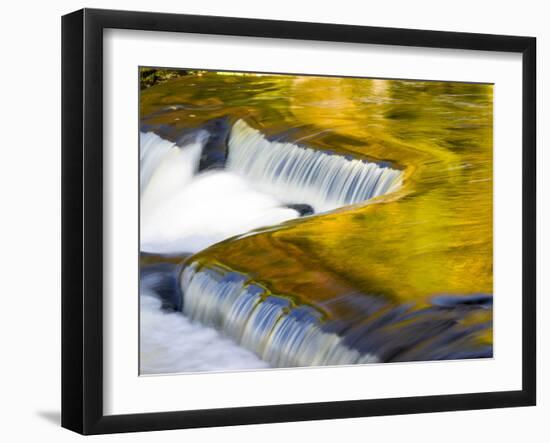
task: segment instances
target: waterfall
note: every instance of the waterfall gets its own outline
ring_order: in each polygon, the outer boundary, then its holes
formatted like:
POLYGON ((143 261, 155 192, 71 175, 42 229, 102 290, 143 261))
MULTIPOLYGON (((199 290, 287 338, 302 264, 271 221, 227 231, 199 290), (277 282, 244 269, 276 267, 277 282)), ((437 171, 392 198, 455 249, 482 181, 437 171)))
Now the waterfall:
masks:
POLYGON ((186 147, 180 148, 176 144, 162 138, 151 132, 145 133, 141 132, 140 137, 140 191, 142 199, 161 199, 164 195, 184 186, 189 182, 197 171, 203 146, 206 140, 203 134, 190 142, 186 147))
POLYGON ((274 367, 291 367, 337 365, 378 362, 376 356, 367 353, 363 354, 346 346, 341 337, 334 333, 322 331, 322 313, 314 308, 306 305, 295 306, 289 298, 269 293, 265 288, 249 282, 246 276, 214 266, 200 268, 196 262, 185 269, 181 278, 182 291, 185 295, 183 312, 188 317, 205 325, 222 331, 240 345, 253 352, 274 367))
POLYGON ((176 254, 197 252, 225 239, 262 227, 276 225, 299 216, 296 210, 285 207, 283 201, 275 196, 259 191, 244 178, 233 172, 224 169, 199 172, 199 164, 207 138, 203 130, 181 147, 152 133, 140 133, 140 248, 142 252, 176 254))
POLYGON ((245 349, 219 331, 192 321, 180 312, 162 310, 163 303, 151 278, 142 275, 140 286, 140 374, 162 374, 191 372, 237 370, 266 368, 270 366, 252 352, 245 349))
POLYGON ((311 212, 311 208, 317 213, 360 202, 396 190, 401 184, 401 171, 360 160, 352 160, 340 155, 334 155, 288 143, 270 142, 260 133, 240 119, 232 127, 229 138, 228 155, 223 169, 199 171, 201 160, 207 154, 209 139, 217 135, 203 129, 188 134, 184 141, 177 144, 162 138, 152 132, 140 133, 140 246, 142 251, 154 253, 194 253, 220 241, 264 227, 273 226, 311 212))
MULTIPOLYGON (((165 253, 195 253, 225 239, 263 227, 276 225, 301 215, 296 208, 309 205, 317 213, 364 201, 399 189, 402 177, 401 171, 373 163, 330 154, 290 143, 271 142, 240 119, 233 125, 229 137, 227 158, 223 169, 200 171, 200 162, 205 153, 210 135, 206 130, 199 131, 183 143, 175 144, 152 133, 140 133, 140 247, 142 252, 165 253)), ((280 294, 272 294, 260 285, 249 282, 247 276, 218 267, 199 268, 196 263, 185 268, 180 280, 183 295, 183 315, 196 324, 219 331, 272 366, 285 367, 336 365, 377 362, 378 356, 347 345, 343 337, 326 329, 322 311, 311 306, 295 304, 290 298, 280 294)))
POLYGON ((349 313, 329 318, 319 307, 295 302, 292 298, 271 292, 242 273, 225 269, 218 265, 203 265, 193 262, 185 268, 180 278, 181 290, 184 295, 183 314, 195 323, 219 331, 244 349, 250 351, 273 367, 331 366, 395 361, 417 361, 492 357, 492 347, 477 342, 477 333, 492 327, 491 322, 469 324, 466 320, 476 311, 484 311, 493 302, 490 294, 459 295, 443 295, 435 297, 430 306, 416 310, 411 304, 394 304, 380 297, 356 293, 343 294, 321 305, 329 309, 339 306, 349 313))
POLYGON ((325 212, 339 207, 364 201, 397 190, 401 184, 401 171, 373 163, 331 154, 290 143, 270 142, 258 131, 252 128, 244 120, 239 120, 234 125, 230 134, 229 142, 228 169, 242 175, 268 193, 283 196, 287 203, 306 203, 312 206, 316 212, 325 212))

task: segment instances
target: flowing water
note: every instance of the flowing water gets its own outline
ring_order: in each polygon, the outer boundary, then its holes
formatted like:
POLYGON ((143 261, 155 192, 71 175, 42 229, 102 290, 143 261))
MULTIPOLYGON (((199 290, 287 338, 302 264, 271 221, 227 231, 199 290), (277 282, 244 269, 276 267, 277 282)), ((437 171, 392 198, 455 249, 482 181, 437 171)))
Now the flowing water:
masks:
POLYGON ((201 143, 195 141, 180 148, 172 144, 161 154, 156 154, 167 146, 167 142, 154 134, 148 133, 141 136, 142 146, 148 147, 150 143, 161 149, 142 152, 143 164, 147 167, 156 163, 154 171, 150 179, 147 174, 142 174, 140 186, 142 188, 140 209, 141 227, 141 250, 145 252, 160 253, 180 253, 197 252, 224 239, 267 225, 280 223, 298 216, 296 211, 283 206, 283 202, 277 195, 258 191, 252 184, 231 170, 209 171, 197 174, 202 147, 201 143))
MULTIPOLYGON (((239 119, 231 129, 228 142, 227 165, 219 171, 199 171, 200 160, 210 135, 206 132, 195 133, 181 147, 150 132, 140 134, 141 251, 156 254, 176 254, 195 253, 230 237, 299 217, 299 212, 283 205, 302 204, 310 206, 315 213, 326 212, 344 206, 365 201, 398 190, 401 184, 401 171, 369 162, 325 153, 290 143, 271 142, 243 121, 239 119)), ((183 315, 161 311, 162 304, 155 296, 155 286, 150 280, 159 274, 150 273, 142 280, 141 323, 142 374, 256 368, 265 367, 266 363, 284 367, 364 363, 377 361, 376 356, 361 353, 344 345, 339 335, 322 331, 319 312, 307 306, 292 307, 290 300, 268 294, 258 286, 246 284, 246 276, 212 269, 195 272, 195 266, 188 266, 184 271, 181 283, 185 297, 183 315), (218 335, 220 330, 232 341, 218 335)))
POLYGON ((140 251, 151 254, 142 268, 166 260, 181 264, 169 275, 178 289, 168 291, 172 310, 166 311, 166 289, 142 279, 141 288, 141 373, 156 373, 364 363, 492 356, 492 89, 491 85, 288 76, 195 72, 142 92, 140 150, 140 251))
POLYGON ((356 159, 349 159, 339 155, 331 155, 318 150, 305 148, 293 143, 270 142, 258 131, 251 128, 242 119, 235 123, 229 139, 228 169, 239 173, 270 194, 282 196, 287 202, 299 204, 304 203, 311 205, 316 212, 326 212, 342 206, 365 201, 398 189, 401 184, 401 171, 387 167, 381 167, 377 164, 356 159))

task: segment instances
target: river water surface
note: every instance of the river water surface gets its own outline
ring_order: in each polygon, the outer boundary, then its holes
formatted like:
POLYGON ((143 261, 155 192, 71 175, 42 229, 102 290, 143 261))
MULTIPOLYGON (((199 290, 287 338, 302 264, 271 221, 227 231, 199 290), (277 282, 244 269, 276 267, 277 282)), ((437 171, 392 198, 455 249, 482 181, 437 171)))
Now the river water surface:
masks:
POLYGON ((140 150, 140 241, 143 269, 166 262, 179 263, 173 277, 180 292, 166 291, 165 283, 141 285, 141 370, 143 374, 256 368, 492 357, 492 185, 492 85, 459 83, 189 71, 186 75, 141 91, 140 150), (179 296, 184 302, 174 310, 173 300, 179 296))

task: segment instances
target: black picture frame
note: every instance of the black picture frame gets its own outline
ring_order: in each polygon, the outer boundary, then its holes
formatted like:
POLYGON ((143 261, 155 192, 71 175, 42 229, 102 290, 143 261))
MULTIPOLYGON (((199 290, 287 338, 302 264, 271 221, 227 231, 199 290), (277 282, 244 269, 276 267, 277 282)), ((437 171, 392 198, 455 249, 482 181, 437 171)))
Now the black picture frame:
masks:
POLYGON ((158 13, 83 9, 64 16, 62 20, 62 426, 82 434, 95 434, 310 420, 524 406, 536 405, 536 85, 536 38, 526 37, 386 28, 158 13), (522 390, 511 391, 297 404, 291 404, 122 415, 103 415, 103 197, 103 31, 109 28, 308 40, 507 52, 522 54, 523 75, 522 120, 523 187, 522 328, 522 390))

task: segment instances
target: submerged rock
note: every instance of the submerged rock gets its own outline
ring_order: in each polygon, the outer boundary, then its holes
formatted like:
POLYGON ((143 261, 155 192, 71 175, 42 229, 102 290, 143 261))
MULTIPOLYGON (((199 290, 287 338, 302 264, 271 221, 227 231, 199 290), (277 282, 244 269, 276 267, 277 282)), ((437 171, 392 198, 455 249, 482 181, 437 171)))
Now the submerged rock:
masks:
POLYGON ((198 127, 185 129, 183 130, 175 126, 164 124, 147 124, 143 123, 139 129, 143 132, 153 132, 163 139, 171 141, 181 148, 198 141, 203 143, 202 153, 199 166, 199 171, 210 169, 221 169, 225 167, 228 154, 228 139, 231 127, 229 117, 222 117, 210 120, 198 127))
POLYGON ((491 334, 492 320, 485 309, 478 304, 465 309, 461 306, 419 308, 412 304, 396 304, 384 296, 352 292, 317 303, 309 301, 304 303, 295 297, 272 293, 245 274, 215 265, 201 266, 199 262, 193 262, 182 273, 181 282, 185 292, 184 314, 193 320, 218 329, 244 347, 254 352, 274 367, 312 366, 383 362, 425 361, 447 359, 492 358, 492 344, 482 337, 491 334))
POLYGON ((288 204, 284 206, 286 207, 295 210, 301 215, 299 216, 305 216, 314 214, 314 210, 312 206, 308 204, 288 204))
POLYGON ((151 265, 142 266, 140 270, 140 292, 148 293, 151 295, 155 295, 161 299, 162 303, 162 309, 170 311, 181 311, 183 307, 183 294, 179 282, 179 276, 180 266, 172 263, 159 263, 151 265))
POLYGON ((210 120, 201 128, 209 133, 209 137, 203 149, 199 166, 199 172, 208 169, 220 169, 225 167, 228 154, 228 141, 229 133, 231 128, 229 118, 226 117, 210 120))
POLYGON ((489 294, 474 294, 470 295, 439 295, 432 298, 432 305, 442 308, 450 308, 471 307, 475 308, 484 307, 492 307, 493 303, 493 297, 489 294))

